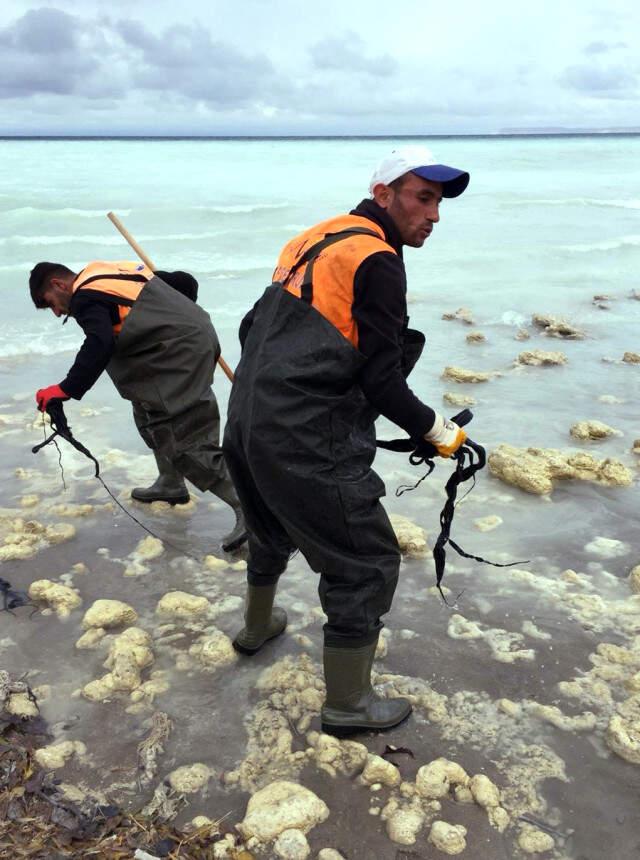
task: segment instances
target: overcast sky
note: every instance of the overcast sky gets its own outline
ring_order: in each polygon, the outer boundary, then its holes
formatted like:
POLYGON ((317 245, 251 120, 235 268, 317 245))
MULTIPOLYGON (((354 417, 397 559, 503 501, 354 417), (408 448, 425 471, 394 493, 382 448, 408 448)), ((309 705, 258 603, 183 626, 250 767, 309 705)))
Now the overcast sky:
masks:
POLYGON ((491 133, 509 129, 640 127, 640 4, 635 0, 450 0, 324 0, 320 4, 298 0, 109 0, 108 4, 97 0, 2 0, 0 11, 0 134, 390 134, 491 133))

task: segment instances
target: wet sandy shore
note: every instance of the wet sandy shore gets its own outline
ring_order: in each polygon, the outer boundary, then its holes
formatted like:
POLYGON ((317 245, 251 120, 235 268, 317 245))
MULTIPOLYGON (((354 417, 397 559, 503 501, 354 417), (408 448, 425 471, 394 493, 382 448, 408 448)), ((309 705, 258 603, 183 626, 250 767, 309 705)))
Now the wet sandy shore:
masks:
MULTIPOLYGON (((45 364, 2 364, 2 541, 18 520, 74 526, 75 535, 61 543, 45 544, 30 558, 6 560, 0 565, 0 576, 26 591, 34 580, 47 579, 75 587, 83 602, 65 618, 28 610, 0 614, 0 665, 35 688, 50 687, 40 704, 55 743, 73 739, 87 745, 85 754, 72 756, 56 774, 65 782, 133 809, 149 801, 155 786, 182 764, 204 763, 211 770, 205 788, 190 794, 176 821, 183 824, 199 814, 224 821, 224 828, 243 822, 249 797, 265 785, 283 777, 301 783, 323 799, 331 811, 307 836, 314 858, 322 847, 338 849, 349 860, 432 858, 445 856, 428 842, 430 822, 438 818, 467 828, 465 856, 485 860, 531 856, 518 843, 527 818, 553 833, 554 847, 537 857, 632 860, 640 850, 637 798, 640 789, 640 763, 626 761, 605 743, 611 718, 622 704, 636 720, 640 707, 632 678, 640 670, 640 609, 626 576, 639 562, 637 512, 638 482, 632 488, 618 489, 568 483, 544 499, 507 486, 487 474, 459 510, 453 530, 464 549, 499 561, 530 560, 516 568, 491 568, 451 556, 446 580, 453 596, 464 589, 454 609, 447 608, 433 589, 434 575, 431 560, 406 558, 375 671, 386 693, 411 693, 416 707, 408 723, 384 735, 357 738, 371 754, 382 755, 389 744, 411 751, 388 756, 399 767, 402 785, 414 784, 419 768, 444 755, 471 774, 486 774, 500 789, 510 825, 501 833, 478 804, 442 798, 440 811, 427 816, 412 845, 391 841, 384 818, 389 818, 393 799, 406 807, 413 795, 406 787, 364 783, 360 777, 323 767, 309 732, 320 731, 314 700, 303 692, 321 680, 322 617, 316 595, 317 580, 302 558, 295 558, 281 583, 277 602, 288 609, 290 630, 252 659, 235 659, 228 665, 205 665, 191 648, 216 629, 229 637, 239 628, 245 577, 239 557, 225 558, 218 545, 232 515, 202 494, 185 510, 133 505, 130 509, 164 541, 161 554, 151 558, 137 548, 146 535, 137 524, 112 505, 88 464, 61 444, 67 489, 63 491, 56 452, 50 447, 35 458, 29 451, 42 438, 42 428, 28 425, 37 416, 31 409, 29 384, 45 372, 45 364), (79 691, 102 674, 113 633, 96 650, 77 650, 84 614, 97 598, 123 600, 139 614, 136 624, 151 636, 154 663, 141 672, 146 681, 153 672, 168 689, 136 703, 126 692, 114 693, 107 702, 89 702, 79 691), (167 713, 175 726, 159 759, 156 782, 140 789, 136 747, 149 734, 150 718, 158 710, 167 713), (156 605, 167 592, 179 590, 208 599, 211 609, 206 618, 158 618, 156 605), (500 516, 502 523, 491 532, 474 529, 474 519, 500 516), (591 544, 598 535, 617 542, 609 552, 591 544), (208 554, 223 560, 217 570, 202 561, 208 554), (79 516, 79 505, 94 506, 79 516)), ((67 408, 74 432, 102 461, 104 479, 125 504, 131 487, 153 477, 153 461, 137 437, 125 403, 119 402, 105 379, 84 402, 67 408)), ((425 527, 433 539, 447 467, 442 464, 420 489, 397 500, 392 488, 413 474, 392 455, 380 455, 378 468, 389 486, 388 509, 425 527)), ((65 364, 60 356, 46 367, 47 378, 65 364)), ((256 856, 275 857, 272 845, 256 850, 256 856)))

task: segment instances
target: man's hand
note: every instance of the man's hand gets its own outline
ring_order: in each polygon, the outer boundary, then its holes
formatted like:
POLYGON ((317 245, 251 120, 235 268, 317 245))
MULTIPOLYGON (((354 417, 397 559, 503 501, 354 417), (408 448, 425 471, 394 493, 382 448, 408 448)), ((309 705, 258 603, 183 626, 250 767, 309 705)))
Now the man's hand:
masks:
POLYGON ((466 432, 454 422, 446 419, 442 416, 436 413, 436 419, 433 426, 429 432, 425 434, 424 439, 429 442, 436 448, 438 455, 444 458, 450 458, 465 441, 467 437, 466 432))
POLYGON ((49 401, 53 399, 69 400, 69 397, 60 386, 61 385, 56 384, 43 389, 39 389, 36 393, 35 397, 39 411, 43 412, 46 411, 49 401))

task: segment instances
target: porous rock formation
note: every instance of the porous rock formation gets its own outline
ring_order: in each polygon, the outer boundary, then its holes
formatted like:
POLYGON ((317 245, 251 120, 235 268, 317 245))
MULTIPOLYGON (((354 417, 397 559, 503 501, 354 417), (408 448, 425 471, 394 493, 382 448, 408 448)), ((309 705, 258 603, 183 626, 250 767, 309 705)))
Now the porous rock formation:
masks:
POLYGON ((620 462, 612 459, 597 460, 590 454, 531 447, 524 449, 502 444, 489 455, 488 462, 491 473, 504 482, 520 488, 532 494, 544 495, 553 492, 554 482, 560 480, 583 480, 607 486, 629 487, 632 483, 633 477, 629 469, 620 462))

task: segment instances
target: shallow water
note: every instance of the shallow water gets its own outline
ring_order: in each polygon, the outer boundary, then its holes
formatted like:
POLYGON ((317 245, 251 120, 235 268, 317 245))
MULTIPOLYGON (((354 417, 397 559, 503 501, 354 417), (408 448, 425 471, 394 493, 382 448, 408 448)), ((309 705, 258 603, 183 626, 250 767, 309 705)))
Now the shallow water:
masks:
MULTIPOLYGON (((12 226, 0 248, 12 302, 0 360, 0 464, 3 472, 1 540, 14 517, 75 525, 76 537, 24 559, 3 562, 0 575, 22 589, 40 577, 57 580, 82 561, 88 570, 71 577, 84 602, 64 621, 54 615, 0 614, 0 663, 16 675, 28 672, 29 684, 53 686, 41 709, 56 739, 84 740, 89 758, 70 762, 56 775, 134 807, 151 796, 137 787, 136 752, 154 708, 168 712, 175 726, 159 762, 158 781, 179 765, 202 761, 215 771, 206 792, 190 796, 180 822, 202 813, 232 826, 243 819, 248 797, 257 786, 287 773, 326 799, 332 814, 308 835, 313 850, 333 846, 349 858, 442 857, 427 841, 428 824, 411 847, 392 843, 379 814, 392 790, 375 791, 346 776, 329 777, 311 756, 302 767, 265 747, 255 782, 226 780, 246 758, 256 709, 265 705, 280 713, 269 690, 255 688, 263 671, 286 656, 309 655, 318 675, 322 635, 315 576, 297 556, 282 580, 278 601, 289 611, 290 631, 255 657, 209 673, 197 666, 175 668, 210 623, 232 637, 240 623, 245 573, 229 568, 211 571, 185 554, 222 556, 219 540, 231 524, 231 514, 200 492, 188 512, 131 507, 135 515, 165 540, 165 551, 138 576, 124 575, 144 531, 117 509, 102 509, 83 517, 55 514, 52 504, 109 503, 88 462, 61 444, 67 490, 62 489, 57 452, 50 446, 35 457, 29 449, 43 438, 32 403, 33 390, 63 377, 79 339, 77 331, 35 312, 24 301, 24 277, 30 263, 54 253, 70 263, 119 251, 99 217, 89 160, 80 163, 74 188, 64 190, 58 178, 80 144, 61 144, 45 178, 42 156, 49 144, 34 144, 23 166, 33 192, 6 191, 2 204, 12 226), (157 633, 156 605, 161 595, 176 589, 207 596, 214 606, 231 595, 239 600, 204 625, 176 623, 177 641, 154 642, 155 662, 143 675, 166 670, 170 687, 141 713, 127 713, 127 693, 94 705, 75 692, 102 673, 107 649, 76 651, 84 611, 98 598, 123 599, 139 612, 138 627, 157 633), (44 187, 55 193, 56 210, 42 204, 44 187), (22 508, 23 499, 37 494, 35 506, 22 508)), ((450 555, 446 578, 451 598, 464 590, 453 611, 434 593, 432 562, 406 558, 393 607, 387 618, 388 652, 375 663, 386 689, 424 682, 441 698, 442 718, 422 704, 406 724, 385 736, 361 738, 371 752, 382 753, 387 743, 411 749, 415 757, 396 757, 404 780, 411 781, 420 765, 445 755, 473 773, 487 773, 503 791, 507 808, 541 821, 562 834, 551 857, 587 860, 638 856, 637 802, 640 768, 615 755, 603 741, 609 716, 631 693, 620 676, 603 680, 612 703, 587 687, 583 701, 559 685, 602 667, 595 649, 601 642, 622 645, 639 658, 640 613, 625 577, 640 560, 637 541, 640 496, 637 478, 630 489, 561 482, 549 498, 529 495, 484 473, 455 516, 453 536, 466 550, 499 561, 529 561, 499 570, 450 555), (620 541, 619 554, 607 559, 588 546, 597 536, 620 541), (474 519, 497 514, 503 523, 488 533, 476 530, 474 519), (558 706, 556 726, 535 705, 558 706), (503 698, 521 705, 515 717, 500 707, 503 698), (474 624, 473 638, 458 638, 467 628, 457 615, 474 624), (591 712, 595 721, 585 728, 575 719, 591 712), (575 581, 562 575, 568 568, 582 574, 575 581)), ((440 410, 445 390, 477 397, 470 434, 491 450, 501 443, 578 450, 621 460, 638 475, 632 440, 640 437, 640 367, 620 362, 624 351, 639 351, 640 302, 630 297, 637 276, 632 237, 638 233, 634 201, 618 183, 620 164, 631 164, 638 140, 611 142, 607 172, 596 177, 587 197, 579 180, 606 141, 563 143, 574 173, 538 170, 558 142, 522 142, 522 153, 501 141, 452 142, 453 155, 476 167, 476 189, 449 205, 427 251, 407 254, 411 322, 427 332, 428 348, 412 378, 415 391, 440 410), (587 333, 584 341, 547 338, 529 324, 532 312, 564 315, 587 333), (580 443, 569 436, 569 426, 584 418, 601 420, 623 433, 600 442, 580 443), (569 358, 565 367, 513 368, 514 359, 524 349, 562 350, 569 358), (439 377, 446 364, 502 373, 491 382, 456 386, 439 377), (440 316, 466 304, 477 321, 473 328, 440 316), (465 335, 476 328, 488 337, 484 345, 467 344, 465 335), (595 292, 612 295, 608 311, 592 305, 595 292), (521 324, 532 333, 528 342, 513 339, 521 324)), ((238 361, 235 331, 241 315, 261 291, 278 247, 292 230, 333 211, 341 195, 357 201, 352 169, 381 145, 372 141, 346 144, 348 165, 340 162, 338 144, 321 144, 302 164, 293 145, 217 150, 256 178, 260 157, 270 158, 271 179, 235 196, 218 167, 210 166, 220 187, 214 198, 197 168, 205 165, 203 144, 191 145, 180 198, 171 205, 170 190, 157 182, 166 153, 140 177, 134 200, 127 184, 136 174, 136 144, 109 149, 109 170, 123 178, 107 193, 106 208, 121 206, 164 266, 193 267, 202 280, 204 305, 213 311, 228 362, 238 361)), ((74 433, 99 457, 106 482, 124 503, 131 487, 154 477, 152 460, 109 381, 103 378, 81 403, 67 406, 74 433)), ((387 509, 419 523, 434 540, 448 467, 443 462, 417 490, 396 499, 393 488, 421 474, 396 455, 381 453, 376 466, 387 482, 387 509)), ((480 807, 444 800, 440 818, 467 826, 467 855, 484 860, 525 856, 517 846, 518 821, 500 835, 480 807)), ((309 740, 292 719, 293 750, 306 750, 309 740)), ((229 383, 217 372, 215 388, 224 412, 229 383)), ((382 420, 378 436, 390 438, 395 430, 382 420)))

